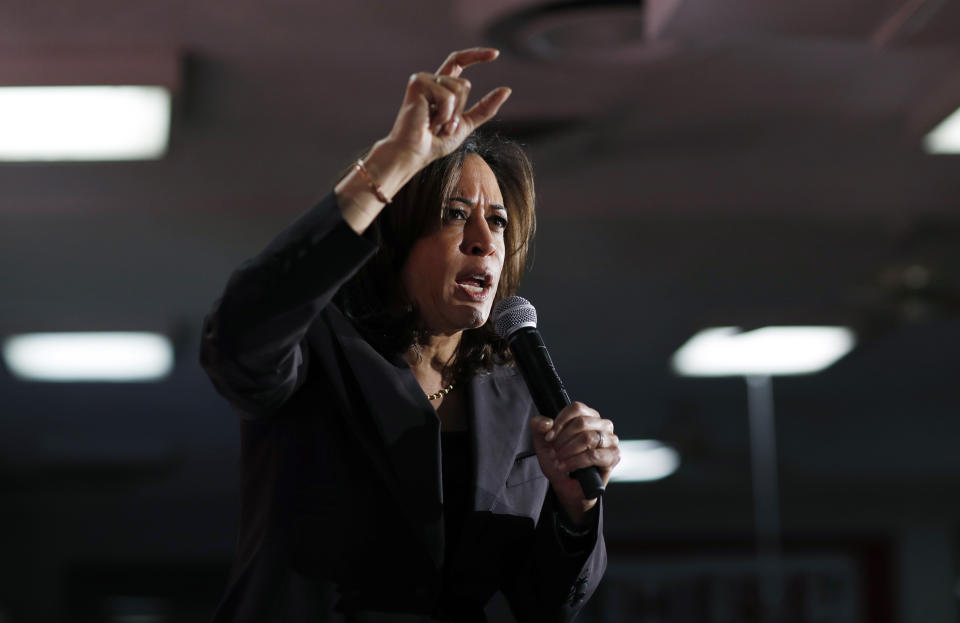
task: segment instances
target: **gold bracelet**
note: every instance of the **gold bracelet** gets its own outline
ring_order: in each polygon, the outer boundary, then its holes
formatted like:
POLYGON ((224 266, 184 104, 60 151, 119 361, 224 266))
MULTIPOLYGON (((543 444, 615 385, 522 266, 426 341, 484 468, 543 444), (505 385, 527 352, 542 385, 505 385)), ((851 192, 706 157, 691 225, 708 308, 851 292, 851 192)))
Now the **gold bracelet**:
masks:
POLYGON ((391 200, 384 195, 381 189, 381 185, 374 182, 368 172, 362 159, 358 159, 356 163, 352 166, 357 170, 367 183, 371 190, 378 200, 385 204, 389 204, 391 200))

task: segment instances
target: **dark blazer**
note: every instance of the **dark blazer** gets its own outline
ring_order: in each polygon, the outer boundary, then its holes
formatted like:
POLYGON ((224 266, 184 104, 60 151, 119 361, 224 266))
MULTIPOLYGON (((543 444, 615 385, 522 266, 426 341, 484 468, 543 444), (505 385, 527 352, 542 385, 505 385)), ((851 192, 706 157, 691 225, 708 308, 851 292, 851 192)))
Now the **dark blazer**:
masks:
POLYGON ((571 621, 595 588, 607 563, 602 534, 602 502, 593 514, 593 533, 572 543, 557 529, 558 506, 533 452, 529 421, 536 411, 517 369, 505 366, 471 380, 467 389, 468 417, 476 488, 460 542, 447 544, 444 537, 439 418, 401 357, 385 356, 375 350, 330 301, 336 292, 377 250, 374 244, 353 232, 343 219, 332 193, 279 235, 261 254, 239 267, 205 321, 200 358, 212 382, 242 416, 243 503, 235 564, 216 621, 427 620, 430 614, 453 620, 483 621, 483 606, 496 590, 502 590, 519 621, 571 621), (374 614, 384 612, 421 613, 420 618, 374 614), (447 548, 452 562, 443 564, 447 548))

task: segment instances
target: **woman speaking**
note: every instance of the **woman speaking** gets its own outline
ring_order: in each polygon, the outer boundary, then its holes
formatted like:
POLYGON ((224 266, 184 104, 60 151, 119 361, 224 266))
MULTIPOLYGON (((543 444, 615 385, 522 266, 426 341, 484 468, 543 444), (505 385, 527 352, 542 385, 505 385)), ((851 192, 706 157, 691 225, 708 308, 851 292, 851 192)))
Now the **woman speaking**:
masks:
POLYGON ((390 134, 374 144, 327 196, 234 273, 204 324, 201 360, 214 385, 242 416, 243 498, 237 556, 216 621, 484 621, 484 606, 496 591, 502 591, 518 621, 571 621, 595 589, 605 567, 601 500, 587 500, 570 471, 596 465, 605 484, 620 455, 612 423, 582 403, 569 404, 555 420, 539 416, 505 343, 490 327, 491 306, 516 291, 534 228, 534 190, 530 163, 518 145, 474 132, 510 97, 509 88, 498 88, 467 108, 470 83, 460 75, 467 66, 496 59, 496 49, 476 48, 451 54, 436 73, 414 73, 390 134))

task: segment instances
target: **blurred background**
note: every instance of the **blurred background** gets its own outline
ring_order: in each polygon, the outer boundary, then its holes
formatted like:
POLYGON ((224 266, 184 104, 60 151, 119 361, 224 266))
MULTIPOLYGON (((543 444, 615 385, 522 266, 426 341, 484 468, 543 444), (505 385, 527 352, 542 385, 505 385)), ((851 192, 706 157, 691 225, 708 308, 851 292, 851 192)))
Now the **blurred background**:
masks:
MULTIPOLYGON (((160 622, 209 620, 225 586, 239 518, 239 424, 228 406, 214 391, 197 363, 200 323, 232 270, 331 187, 340 169, 389 130, 410 72, 435 69, 451 49, 490 44, 502 48, 500 61, 468 72, 477 95, 504 84, 515 90, 495 127, 527 145, 537 176, 539 227, 533 264, 520 291, 538 307, 542 332, 571 394, 615 421, 621 439, 656 439, 675 450, 680 466, 663 479, 612 483, 606 496, 609 569, 579 621, 731 623, 765 621, 764 577, 776 577, 784 621, 818 623, 949 623, 959 621, 960 384, 960 159, 935 146, 928 134, 960 105, 960 3, 950 0, 651 0, 631 2, 235 0, 231 1, 0 0, 0 86, 153 85, 172 95, 166 144, 133 160, 46 162, 8 157, 0 169, 0 338, 38 332, 143 331, 161 334, 172 344, 172 369, 158 380, 134 382, 46 382, 26 379, 14 372, 7 348, 0 384, 0 622, 160 622), (675 351, 708 326, 756 328, 773 325, 844 326, 857 336, 853 350, 819 373, 774 377, 775 445, 751 440, 747 382, 735 374, 717 378, 683 376, 670 365, 675 351), (751 453, 777 469, 755 490, 751 453), (758 525, 772 521, 766 560, 757 560, 758 525)), ((0 143, 28 121, 0 103, 0 143)), ((490 605, 490 621, 512 621, 500 598, 490 605)))

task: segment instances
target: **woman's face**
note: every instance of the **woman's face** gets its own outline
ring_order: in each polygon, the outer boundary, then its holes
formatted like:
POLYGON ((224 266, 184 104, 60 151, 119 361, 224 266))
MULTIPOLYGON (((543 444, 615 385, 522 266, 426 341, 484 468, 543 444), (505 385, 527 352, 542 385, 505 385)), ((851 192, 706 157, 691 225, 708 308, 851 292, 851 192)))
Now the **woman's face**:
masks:
POLYGON ((482 326, 489 316, 504 262, 505 250, 504 232, 507 225, 507 214, 495 175, 483 159, 474 154, 467 154, 462 165, 459 181, 444 208, 441 226, 415 241, 403 270, 402 277, 406 294, 416 307, 427 328, 434 334, 451 335, 463 330, 482 326))

